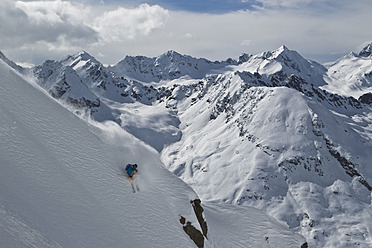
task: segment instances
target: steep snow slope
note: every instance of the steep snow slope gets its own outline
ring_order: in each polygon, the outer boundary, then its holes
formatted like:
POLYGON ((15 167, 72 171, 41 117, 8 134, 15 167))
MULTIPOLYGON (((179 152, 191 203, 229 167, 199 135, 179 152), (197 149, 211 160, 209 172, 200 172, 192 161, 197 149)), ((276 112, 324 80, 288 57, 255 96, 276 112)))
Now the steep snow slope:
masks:
MULTIPOLYGON (((123 130, 114 122, 90 125, 63 108, 54 100, 46 96, 37 85, 30 85, 12 69, 0 61, 0 196, 0 234, 1 246, 6 248, 11 247, 196 247, 184 232, 180 220, 180 215, 184 217, 199 229, 192 207, 189 201, 198 197, 193 190, 163 167, 157 153, 123 130), (116 174, 122 172, 124 164, 135 161, 139 164, 140 172, 136 180, 141 191, 133 194, 129 183, 126 178, 116 174)), ((220 247, 219 244, 238 247, 253 247, 261 243, 260 247, 299 247, 306 241, 300 236, 294 234, 274 220, 258 210, 250 208, 240 208, 235 211, 233 207, 207 205, 205 212, 206 218, 211 218, 211 223, 207 225, 211 235, 204 246, 209 247, 220 247), (231 219, 236 219, 236 223, 231 223, 231 219), (234 234, 233 240, 229 232, 234 234), (227 225, 229 229, 222 228, 227 225)))
POLYGON ((1 119, 0 160, 1 167, 0 182, 1 222, 1 232, 2 247, 123 247, 150 247, 154 244, 159 247, 173 247, 177 246, 192 247, 193 243, 184 233, 178 219, 180 215, 192 217, 192 208, 188 201, 196 197, 195 193, 186 185, 163 168, 157 156, 113 123, 98 127, 89 126, 81 120, 23 80, 0 62, 1 88, 1 119), (141 191, 134 195, 126 178, 116 174, 121 172, 119 167, 135 160, 140 165, 139 186, 141 191))
POLYGON ((357 98, 364 94, 372 91, 372 44, 368 44, 358 55, 352 52, 336 61, 328 66, 328 77, 326 77, 327 84, 323 88, 331 92, 343 95, 350 96, 357 98))

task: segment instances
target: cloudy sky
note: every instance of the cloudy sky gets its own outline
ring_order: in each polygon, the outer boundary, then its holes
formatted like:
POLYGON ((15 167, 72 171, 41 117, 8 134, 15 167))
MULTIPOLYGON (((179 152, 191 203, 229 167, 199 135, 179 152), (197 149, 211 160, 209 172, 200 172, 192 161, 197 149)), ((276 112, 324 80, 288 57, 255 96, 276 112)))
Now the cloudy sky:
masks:
POLYGON ((290 49, 299 51, 304 57, 323 63, 334 60, 351 51, 355 51, 368 42, 372 41, 371 25, 372 21, 372 0, 200 0, 175 1, 167 0, 151 0, 145 1, 123 0, 1 0, 0 5, 0 50, 12 60, 22 63, 39 64, 48 59, 60 59, 83 49, 105 64, 115 64, 127 55, 136 55, 157 56, 169 50, 175 50, 181 53, 213 60, 221 60, 229 57, 236 58, 243 53, 254 54, 275 49, 284 44, 290 49))

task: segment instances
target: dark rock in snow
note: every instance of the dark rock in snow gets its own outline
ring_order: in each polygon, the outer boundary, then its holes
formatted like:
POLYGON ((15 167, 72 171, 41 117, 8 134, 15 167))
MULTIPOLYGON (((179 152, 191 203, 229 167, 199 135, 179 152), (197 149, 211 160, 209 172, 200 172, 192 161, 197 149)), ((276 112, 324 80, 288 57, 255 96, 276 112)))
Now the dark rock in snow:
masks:
POLYGON ((370 44, 369 44, 362 49, 362 51, 360 51, 359 56, 366 57, 367 57, 371 56, 372 52, 372 43, 370 44))
POLYGON ((363 103, 368 104, 372 104, 372 93, 368 92, 370 93, 362 94, 364 95, 360 96, 358 100, 363 103))

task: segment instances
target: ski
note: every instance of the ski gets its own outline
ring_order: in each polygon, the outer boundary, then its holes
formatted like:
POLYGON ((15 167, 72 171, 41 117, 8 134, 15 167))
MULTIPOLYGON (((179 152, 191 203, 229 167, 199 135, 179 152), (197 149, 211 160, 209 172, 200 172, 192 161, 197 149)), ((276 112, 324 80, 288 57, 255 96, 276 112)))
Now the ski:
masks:
POLYGON ((132 187, 134 185, 137 192, 139 192, 140 191, 137 181, 136 177, 133 176, 133 179, 131 181, 132 187))
POLYGON ((116 174, 120 176, 125 176, 129 181, 131 185, 132 191, 134 193, 136 193, 137 190, 139 192, 140 191, 139 187, 137 183, 134 183, 134 176, 133 179, 130 179, 126 174, 122 174, 118 173, 116 174))
POLYGON ((135 193, 136 193, 135 186, 134 188, 133 182, 130 182, 132 188, 132 192, 135 193))

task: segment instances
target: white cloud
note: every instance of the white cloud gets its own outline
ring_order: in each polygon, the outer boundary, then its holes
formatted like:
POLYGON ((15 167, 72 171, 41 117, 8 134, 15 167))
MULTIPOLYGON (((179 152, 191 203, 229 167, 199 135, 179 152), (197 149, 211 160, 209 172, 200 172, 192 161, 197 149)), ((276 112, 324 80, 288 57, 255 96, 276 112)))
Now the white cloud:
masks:
POLYGON ((114 10, 105 12, 103 15, 98 17, 94 20, 92 28, 98 32, 103 40, 108 42, 113 41, 119 41, 123 39, 133 39, 139 35, 148 35, 155 29, 163 27, 168 18, 169 14, 168 11, 157 5, 151 6, 147 4, 141 4, 138 8, 128 9, 120 7, 114 10))
POLYGON ((39 1, 27 2, 19 1, 15 2, 15 7, 23 11, 28 17, 30 22, 37 23, 35 24, 42 25, 47 23, 50 25, 54 25, 58 24, 67 23, 74 24, 83 21, 86 16, 87 18, 87 12, 89 12, 89 8, 81 4, 72 4, 66 1, 57 0, 55 1, 39 1))
POLYGON ((189 39, 193 38, 193 35, 191 33, 188 33, 184 34, 185 39, 186 38, 190 38, 189 39))
POLYGON ((2 35, 2 39, 0 39, 0 46, 6 49, 17 49, 20 47, 30 47, 37 46, 38 43, 42 42, 53 45, 58 45, 64 36, 71 46, 97 41, 97 33, 90 27, 81 23, 84 18, 82 14, 85 11, 80 11, 82 5, 74 5, 67 2, 63 2, 59 0, 53 1, 24 2, 20 1, 14 2, 10 0, 3 0, 0 6, 0 31, 2 35))
POLYGON ((252 40, 248 39, 244 40, 240 43, 241 46, 245 46, 249 47, 249 46, 253 45, 253 44, 252 40))
POLYGON ((48 58, 60 58, 80 50, 86 50, 95 56, 102 58, 102 62, 108 64, 116 63, 127 54, 155 56, 171 49, 198 57, 205 57, 212 60, 237 57, 242 53, 257 53, 277 48, 284 44, 309 58, 324 61, 334 59, 348 52, 364 41, 371 41, 370 28, 372 7, 368 0, 357 0, 350 2, 342 0, 330 6, 331 0, 272 0, 255 0, 267 5, 260 9, 219 14, 205 14, 177 11, 169 11, 157 5, 142 4, 134 8, 125 8, 121 6, 102 3, 97 5, 79 3, 79 0, 34 1, 30 0, 15 1, 9 0, 0 0, 0 32, 2 36, 0 40, 0 48, 12 59, 37 63, 48 58), (332 11, 328 12, 324 9, 315 9, 320 4, 330 7, 332 11))
POLYGON ((137 38, 137 37, 149 35, 154 30, 163 27, 168 17, 168 11, 157 5, 151 6, 147 4, 140 5, 136 8, 125 8, 117 6, 108 6, 104 5, 96 6, 79 3, 66 0, 28 1, 22 1, 2 0, 0 4, 0 32, 3 36, 0 40, 0 47, 4 50, 19 54, 19 50, 25 51, 26 49, 35 53, 45 50, 60 54, 68 52, 76 52, 76 50, 88 49, 98 44, 105 45, 111 42, 137 38))

